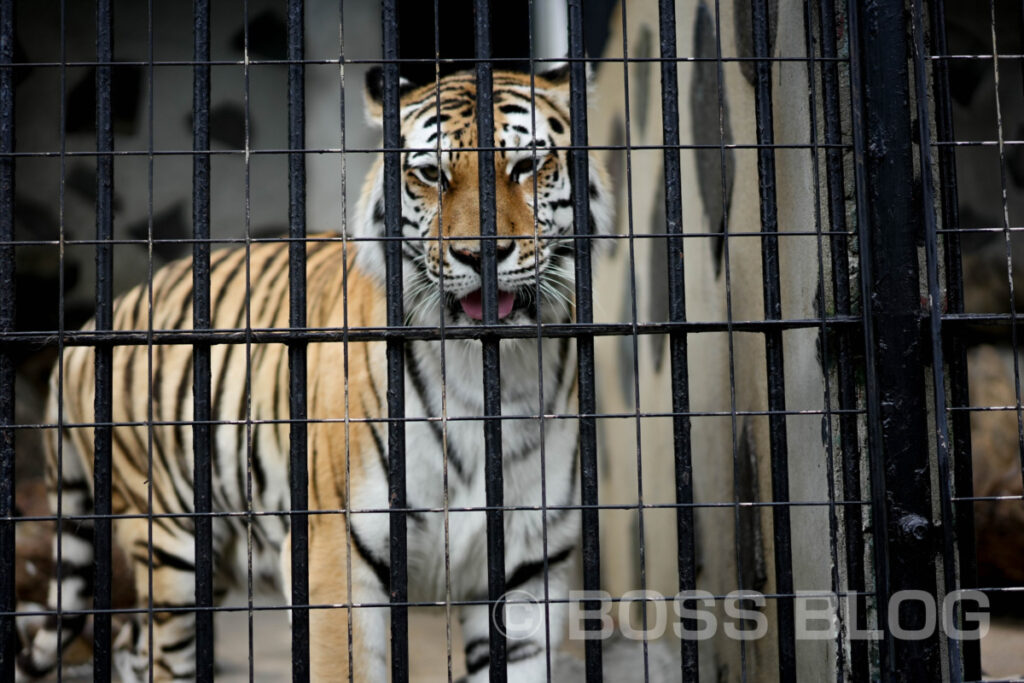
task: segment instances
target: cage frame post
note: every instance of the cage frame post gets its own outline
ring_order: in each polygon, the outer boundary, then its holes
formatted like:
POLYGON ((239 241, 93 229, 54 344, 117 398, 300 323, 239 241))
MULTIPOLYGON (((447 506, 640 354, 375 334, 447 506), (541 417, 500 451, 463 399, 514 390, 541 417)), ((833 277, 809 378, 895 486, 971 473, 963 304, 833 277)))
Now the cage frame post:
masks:
MULTIPOLYGON (((937 589, 934 563, 940 551, 932 504, 930 436, 927 421, 926 361, 928 355, 923 338, 917 238, 923 225, 914 190, 910 82, 906 16, 903 0, 880 0, 869 7, 851 1, 849 14, 854 158, 861 265, 868 435, 876 604, 882 638, 879 643, 881 681, 941 681, 941 649, 937 632, 918 640, 896 638, 887 617, 892 597, 900 591, 919 590, 935 597, 937 589)), ((922 627, 923 604, 906 601, 899 620, 903 628, 913 630, 922 627)))

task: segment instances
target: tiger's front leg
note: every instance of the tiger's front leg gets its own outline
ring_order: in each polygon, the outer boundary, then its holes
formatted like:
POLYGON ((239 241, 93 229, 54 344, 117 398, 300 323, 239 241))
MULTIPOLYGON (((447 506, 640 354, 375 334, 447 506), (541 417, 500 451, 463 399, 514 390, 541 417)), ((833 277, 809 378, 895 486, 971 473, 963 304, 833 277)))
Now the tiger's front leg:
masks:
MULTIPOLYGON (((354 605, 354 607, 311 608, 309 615, 311 681, 348 681, 351 668, 352 679, 358 683, 378 683, 386 680, 387 608, 359 606, 367 604, 382 604, 388 601, 386 590, 373 570, 353 545, 347 550, 348 540, 345 519, 340 515, 327 514, 311 516, 309 524, 309 571, 310 605, 354 605), (350 552, 351 570, 349 575, 346 553, 350 552)), ((291 534, 282 547, 282 563, 285 593, 290 596, 291 534)))
MULTIPOLYGON (((553 570, 548 574, 546 596, 543 574, 537 575, 521 585, 509 589, 505 594, 504 619, 507 647, 506 651, 507 679, 510 683, 529 683, 548 680, 548 659, 559 647, 564 637, 568 613, 568 589, 564 571, 553 570)), ((464 638, 468 683, 484 683, 489 680, 490 651, 489 646, 489 627, 493 608, 488 605, 475 605, 463 608, 461 617, 464 638)))

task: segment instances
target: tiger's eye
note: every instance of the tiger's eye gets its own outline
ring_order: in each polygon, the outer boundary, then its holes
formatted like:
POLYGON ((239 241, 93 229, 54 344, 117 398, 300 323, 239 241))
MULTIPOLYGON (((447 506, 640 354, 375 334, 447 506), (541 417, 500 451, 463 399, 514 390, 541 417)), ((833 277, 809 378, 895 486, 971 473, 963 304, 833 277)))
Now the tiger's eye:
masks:
POLYGON ((418 168, 419 172, 422 179, 428 182, 435 183, 439 180, 440 176, 439 168, 435 165, 431 165, 418 168))

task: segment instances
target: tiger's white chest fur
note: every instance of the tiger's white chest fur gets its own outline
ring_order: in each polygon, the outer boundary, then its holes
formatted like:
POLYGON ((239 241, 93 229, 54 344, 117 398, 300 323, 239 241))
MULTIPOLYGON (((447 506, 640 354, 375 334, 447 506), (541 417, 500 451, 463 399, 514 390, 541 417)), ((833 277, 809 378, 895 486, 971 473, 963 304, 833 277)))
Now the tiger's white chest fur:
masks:
MULTIPOLYGON (((451 341, 445 345, 445 411, 441 407, 442 393, 440 343, 414 342, 406 355, 406 449, 407 503, 410 508, 430 508, 408 518, 408 568, 411 600, 444 600, 449 582, 454 599, 479 599, 487 594, 486 490, 481 347, 479 342, 451 341), (441 441, 447 443, 447 460, 441 441), (446 549, 445 521, 448 526, 446 549)), ((575 357, 569 340, 550 339, 542 342, 543 378, 538 371, 537 340, 503 341, 501 440, 504 506, 515 509, 504 511, 505 576, 511 576, 522 564, 542 561, 545 555, 571 546, 578 530, 577 511, 565 508, 576 504, 576 420, 536 416, 570 414, 575 411, 574 383, 575 357)), ((386 514, 354 515, 353 529, 377 558, 389 558, 389 520, 386 514)), ((352 493, 352 509, 381 509, 387 507, 387 474, 381 465, 377 476, 352 493)))

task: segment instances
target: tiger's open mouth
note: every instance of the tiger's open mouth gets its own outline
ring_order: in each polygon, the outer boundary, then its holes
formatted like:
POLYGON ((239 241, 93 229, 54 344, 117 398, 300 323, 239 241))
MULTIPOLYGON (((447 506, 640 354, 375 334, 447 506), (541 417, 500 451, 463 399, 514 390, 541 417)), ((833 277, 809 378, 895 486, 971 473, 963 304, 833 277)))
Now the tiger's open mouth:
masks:
MULTIPOLYGON (((482 321, 483 315, 482 290, 478 289, 463 297, 459 301, 463 312, 472 319, 482 321)), ((515 293, 498 290, 498 314, 497 316, 499 320, 506 318, 513 310, 517 298, 515 293)))

